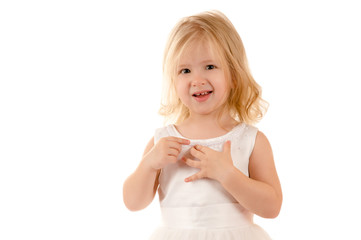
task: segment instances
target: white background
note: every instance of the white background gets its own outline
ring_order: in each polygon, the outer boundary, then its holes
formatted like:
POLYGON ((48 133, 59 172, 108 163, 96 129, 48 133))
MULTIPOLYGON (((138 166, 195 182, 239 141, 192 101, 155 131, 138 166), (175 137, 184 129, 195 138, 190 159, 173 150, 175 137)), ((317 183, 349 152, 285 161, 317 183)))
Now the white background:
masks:
POLYGON ((157 197, 147 209, 136 213, 126 210, 122 200, 122 183, 138 164, 145 146, 157 128, 163 126, 162 118, 157 115, 160 99, 162 53, 167 36, 174 24, 182 17, 206 10, 217 9, 225 13, 237 28, 244 42, 253 75, 263 89, 264 97, 270 104, 269 111, 258 127, 267 135, 272 145, 284 195, 282 213, 275 219, 254 218, 274 239, 361 239, 359 224, 361 195, 360 190, 360 103, 361 59, 360 8, 355 1, 236 1, 115 1, 0 1, 0 239, 146 239, 158 224, 159 212, 157 197))

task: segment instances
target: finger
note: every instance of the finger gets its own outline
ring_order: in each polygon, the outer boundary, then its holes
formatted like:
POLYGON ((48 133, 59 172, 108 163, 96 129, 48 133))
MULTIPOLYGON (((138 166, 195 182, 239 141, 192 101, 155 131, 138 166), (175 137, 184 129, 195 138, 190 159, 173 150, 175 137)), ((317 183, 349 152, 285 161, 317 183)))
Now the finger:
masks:
POLYGON ((182 159, 188 166, 196 168, 201 168, 201 164, 200 161, 196 161, 188 158, 183 157, 182 159))
POLYGON ((177 143, 185 145, 189 145, 190 144, 190 140, 182 138, 180 138, 171 136, 167 138, 169 141, 177 142, 177 143))
POLYGON ((169 156, 173 156, 178 157, 179 153, 179 150, 178 149, 170 148, 169 147, 168 154, 169 156))
POLYGON ((202 152, 204 152, 205 151, 207 147, 200 145, 195 145, 194 148, 199 151, 202 152))
POLYGON ((204 154, 207 154, 213 152, 214 150, 208 147, 200 145, 195 145, 195 149, 204 154))
POLYGON ((203 159, 204 155, 204 153, 196 149, 196 147, 192 147, 190 150, 190 154, 196 158, 200 159, 201 160, 203 159))
POLYGON ((231 153, 231 141, 226 141, 224 144, 223 148, 223 152, 229 153, 230 151, 231 153))
POLYGON ((167 160, 168 161, 172 163, 176 163, 178 161, 176 156, 168 155, 167 160))
POLYGON ((176 142, 170 141, 168 142, 168 146, 170 149, 174 149, 178 151, 178 153, 180 153, 182 149, 182 145, 176 142))
POLYGON ((201 171, 185 179, 185 182, 190 182, 203 178, 201 172, 201 171))

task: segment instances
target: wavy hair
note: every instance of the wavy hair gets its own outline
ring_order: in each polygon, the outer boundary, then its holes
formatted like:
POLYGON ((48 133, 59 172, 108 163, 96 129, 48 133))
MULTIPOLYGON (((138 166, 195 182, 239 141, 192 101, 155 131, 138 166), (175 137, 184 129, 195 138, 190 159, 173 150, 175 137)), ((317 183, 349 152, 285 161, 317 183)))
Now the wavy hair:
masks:
POLYGON ((249 67, 244 47, 241 39, 235 28, 228 18, 222 13, 218 11, 209 11, 181 19, 172 30, 170 34, 165 48, 163 62, 163 93, 159 113, 165 117, 166 122, 176 123, 180 123, 189 117, 189 110, 181 101, 177 95, 175 87, 176 71, 179 60, 185 50, 195 41, 200 41, 200 39, 204 39, 210 43, 220 58, 222 68, 225 69, 226 78, 230 84, 228 98, 220 113, 228 111, 235 120, 249 124, 253 124, 261 120, 268 108, 268 103, 261 98, 261 88, 256 82, 252 76, 249 67))

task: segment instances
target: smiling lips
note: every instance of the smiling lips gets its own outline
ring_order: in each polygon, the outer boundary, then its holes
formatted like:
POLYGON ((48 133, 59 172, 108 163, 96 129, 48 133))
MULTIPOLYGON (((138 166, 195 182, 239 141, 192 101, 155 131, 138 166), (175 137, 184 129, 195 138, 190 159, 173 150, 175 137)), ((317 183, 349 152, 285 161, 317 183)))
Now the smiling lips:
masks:
POLYGON ((200 91, 202 92, 197 92, 192 95, 196 100, 196 101, 200 102, 204 102, 205 101, 210 97, 213 92, 214 91, 200 91))

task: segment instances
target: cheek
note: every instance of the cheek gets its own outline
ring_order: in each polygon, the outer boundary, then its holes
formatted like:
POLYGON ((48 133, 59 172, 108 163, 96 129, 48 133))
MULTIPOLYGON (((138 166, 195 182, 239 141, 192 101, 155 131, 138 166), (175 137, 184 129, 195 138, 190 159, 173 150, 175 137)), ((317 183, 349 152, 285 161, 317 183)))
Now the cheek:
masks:
POLYGON ((219 103, 222 104, 227 101, 227 100, 229 96, 230 91, 230 87, 226 86, 227 85, 223 85, 218 87, 218 92, 217 90, 218 95, 219 103))
POLYGON ((188 79, 184 77, 180 77, 178 78, 177 79, 175 83, 176 88, 177 88, 181 91, 183 91, 187 89, 188 87, 188 83, 187 85, 188 79))
POLYGON ((183 99, 188 95, 188 89, 186 85, 180 81, 178 81, 177 83, 176 81, 175 87, 176 93, 179 99, 180 97, 181 101, 183 99))

